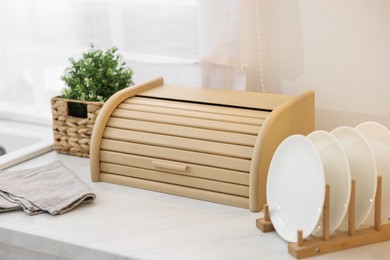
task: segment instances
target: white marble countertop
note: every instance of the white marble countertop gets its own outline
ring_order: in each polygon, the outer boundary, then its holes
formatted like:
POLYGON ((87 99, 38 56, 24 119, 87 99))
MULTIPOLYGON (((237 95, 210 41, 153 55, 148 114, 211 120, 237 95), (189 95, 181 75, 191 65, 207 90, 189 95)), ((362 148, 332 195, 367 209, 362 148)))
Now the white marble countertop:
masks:
MULTIPOLYGON (((94 183, 90 181, 89 159, 50 153, 13 167, 12 170, 38 166, 59 159, 74 172, 96 193, 97 199, 92 203, 82 205, 64 215, 54 216, 47 214, 29 216, 22 211, 7 212, 0 214, 0 259, 187 259, 225 259, 295 259, 287 253, 287 243, 275 233, 263 233, 256 228, 255 221, 262 213, 253 213, 248 210, 176 196, 100 182, 94 183)), ((315 257, 317 259, 390 259, 390 241, 375 244, 315 257)))

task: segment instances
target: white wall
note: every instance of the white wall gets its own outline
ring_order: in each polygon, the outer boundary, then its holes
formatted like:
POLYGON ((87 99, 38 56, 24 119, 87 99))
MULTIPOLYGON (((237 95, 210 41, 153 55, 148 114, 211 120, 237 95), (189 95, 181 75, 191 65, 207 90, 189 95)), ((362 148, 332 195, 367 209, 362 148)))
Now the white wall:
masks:
POLYGON ((265 80, 267 92, 290 94, 297 94, 306 89, 313 89, 316 93, 316 128, 330 130, 340 125, 349 125, 354 126, 360 122, 371 120, 379 122, 390 128, 390 0, 262 0, 263 34, 265 80))

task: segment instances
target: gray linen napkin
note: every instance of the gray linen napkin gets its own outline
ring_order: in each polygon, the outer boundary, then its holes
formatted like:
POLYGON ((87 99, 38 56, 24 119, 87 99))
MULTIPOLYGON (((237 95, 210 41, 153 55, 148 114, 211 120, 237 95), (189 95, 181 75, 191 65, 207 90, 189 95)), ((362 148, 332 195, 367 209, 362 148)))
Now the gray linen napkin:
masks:
POLYGON ((27 214, 32 215, 48 212, 53 215, 62 214, 68 212, 81 203, 93 201, 96 197, 94 193, 71 171, 60 161, 55 161, 43 166, 29 169, 14 171, 6 171, 0 172, 0 212, 4 211, 13 210, 21 207, 27 214))

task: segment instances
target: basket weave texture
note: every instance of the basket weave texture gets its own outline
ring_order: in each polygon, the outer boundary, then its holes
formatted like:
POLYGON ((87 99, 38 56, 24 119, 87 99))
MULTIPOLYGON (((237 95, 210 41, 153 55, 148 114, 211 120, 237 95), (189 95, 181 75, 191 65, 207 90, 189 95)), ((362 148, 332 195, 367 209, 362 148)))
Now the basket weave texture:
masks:
POLYGON ((64 99, 60 97, 55 97, 51 99, 51 103, 53 120, 54 149, 59 153, 83 157, 89 157, 90 140, 94 124, 97 116, 104 103, 85 101, 64 99), (68 105, 70 102, 87 104, 87 118, 74 117, 69 115, 68 105))

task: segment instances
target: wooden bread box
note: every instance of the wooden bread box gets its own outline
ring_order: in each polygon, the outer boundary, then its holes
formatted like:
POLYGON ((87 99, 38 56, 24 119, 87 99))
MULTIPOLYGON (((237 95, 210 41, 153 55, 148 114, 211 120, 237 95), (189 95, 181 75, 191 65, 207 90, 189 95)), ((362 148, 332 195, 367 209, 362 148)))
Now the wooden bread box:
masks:
POLYGON ((308 134, 314 130, 314 92, 309 90, 297 96, 290 96, 252 92, 198 88, 165 85, 162 77, 152 81, 127 88, 116 93, 105 103, 96 120, 91 139, 90 152, 91 174, 92 181, 102 181, 198 199, 260 211, 266 202, 266 184, 268 169, 274 152, 282 140, 292 134, 308 134))

